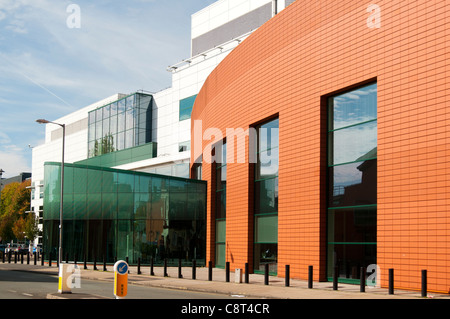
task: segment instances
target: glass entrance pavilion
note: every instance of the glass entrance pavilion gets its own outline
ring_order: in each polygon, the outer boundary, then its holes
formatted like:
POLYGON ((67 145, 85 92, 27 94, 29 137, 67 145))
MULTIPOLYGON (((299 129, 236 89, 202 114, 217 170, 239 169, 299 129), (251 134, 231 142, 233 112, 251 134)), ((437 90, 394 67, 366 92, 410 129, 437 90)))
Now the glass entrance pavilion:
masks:
MULTIPOLYGON (((166 258, 169 265, 176 263, 181 259, 185 265, 195 259, 198 265, 205 265, 206 255, 206 182, 203 181, 86 165, 65 163, 64 176, 62 261, 66 259, 93 262, 106 260, 109 264, 116 260, 128 258, 130 264, 136 264, 139 257, 142 264, 149 263, 152 257, 155 265, 162 264, 166 258)), ((44 239, 43 244, 44 258, 56 260, 59 244, 61 163, 45 163, 44 226, 44 239)))

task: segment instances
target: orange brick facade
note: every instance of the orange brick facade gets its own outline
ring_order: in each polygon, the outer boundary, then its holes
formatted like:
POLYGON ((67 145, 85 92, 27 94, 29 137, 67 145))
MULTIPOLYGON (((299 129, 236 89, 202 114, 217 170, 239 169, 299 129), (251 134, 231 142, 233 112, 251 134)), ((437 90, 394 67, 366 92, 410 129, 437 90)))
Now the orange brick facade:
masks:
MULTIPOLYGON (((211 73, 196 99, 192 114, 192 162, 201 154, 196 153, 195 121, 201 120, 202 134, 210 127, 221 129, 225 138, 227 128, 247 128, 274 116, 279 118, 278 276, 284 277, 284 265, 291 265, 291 277, 306 279, 309 265, 314 266, 314 280, 325 280, 326 257, 326 111, 323 99, 330 95, 375 80, 378 86, 377 99, 378 123, 377 218, 377 263, 381 271, 381 286, 387 287, 389 267, 395 269, 395 287, 401 289, 420 290, 421 269, 428 269, 428 291, 449 293, 450 289, 450 140, 450 7, 446 0, 426 1, 377 1, 381 26, 372 28, 368 19, 374 13, 367 10, 369 3, 355 0, 339 1, 297 1, 266 23, 241 44, 211 73)), ((226 260, 231 263, 231 268, 243 268, 246 262, 251 263, 253 235, 252 168, 248 163, 230 163, 227 168, 227 198, 226 260)), ((214 206, 215 200, 211 164, 203 162, 203 179, 208 181, 208 195, 207 260, 214 260, 215 246, 214 206)), ((212 141, 203 138, 202 149, 212 141)), ((244 149, 248 160, 248 140, 244 149)))

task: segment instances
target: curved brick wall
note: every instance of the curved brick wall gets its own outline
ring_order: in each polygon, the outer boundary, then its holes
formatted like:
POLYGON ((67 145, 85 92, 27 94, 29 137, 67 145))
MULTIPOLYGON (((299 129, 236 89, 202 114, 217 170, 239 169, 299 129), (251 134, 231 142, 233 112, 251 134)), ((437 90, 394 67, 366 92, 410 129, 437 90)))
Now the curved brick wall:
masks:
MULTIPOLYGON (((325 280, 326 252, 325 207, 325 115, 323 97, 375 79, 378 84, 378 160, 377 261, 382 273, 382 285, 387 286, 388 268, 395 268, 395 288, 420 289, 421 269, 428 269, 428 287, 430 291, 448 292, 450 287, 450 272, 447 266, 450 262, 450 197, 448 177, 450 170, 450 144, 445 142, 450 136, 450 110, 448 106, 450 79, 450 29, 446 26, 450 21, 450 7, 443 1, 416 1, 406 4, 395 1, 376 1, 381 9, 381 28, 368 28, 367 1, 325 1, 297 1, 261 27, 233 51, 210 75, 198 96, 192 112, 192 160, 196 159, 194 130, 196 120, 202 120, 202 133, 209 127, 219 128, 225 136, 226 128, 246 128, 275 115, 279 115, 279 231, 278 276, 284 276, 284 264, 291 265, 291 277, 307 279, 308 265, 314 265, 314 280, 325 280)), ((250 204, 249 164, 229 164, 227 175, 227 258, 233 268, 243 268, 252 254, 252 208, 250 204)), ((203 162, 203 179, 208 180, 208 258, 214 261, 214 198, 211 194, 211 165, 203 162)), ((204 139, 202 148, 211 142, 204 139)))

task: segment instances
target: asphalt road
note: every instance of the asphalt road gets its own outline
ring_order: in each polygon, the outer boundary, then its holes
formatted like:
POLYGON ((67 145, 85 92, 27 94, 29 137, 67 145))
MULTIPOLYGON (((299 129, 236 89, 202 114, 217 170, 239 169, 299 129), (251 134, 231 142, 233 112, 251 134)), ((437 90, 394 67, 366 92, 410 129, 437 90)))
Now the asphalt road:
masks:
MULTIPOLYGON (((53 293, 57 292, 58 286, 58 277, 54 275, 16 271, 0 270, 0 299, 45 299, 49 293, 53 293)), ((127 299, 237 299, 230 296, 220 294, 185 291, 150 287, 138 286, 129 284, 127 299)), ((113 283, 94 280, 81 279, 80 288, 75 288, 71 291, 75 293, 89 294, 114 299, 113 290, 113 283)))

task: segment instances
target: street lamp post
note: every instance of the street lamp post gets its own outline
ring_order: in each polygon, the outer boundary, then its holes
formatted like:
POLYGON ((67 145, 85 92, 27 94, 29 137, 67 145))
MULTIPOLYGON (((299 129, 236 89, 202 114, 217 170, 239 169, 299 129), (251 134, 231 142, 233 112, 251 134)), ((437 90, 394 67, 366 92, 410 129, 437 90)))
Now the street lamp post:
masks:
POLYGON ((53 122, 43 119, 39 119, 35 121, 40 124, 55 124, 61 126, 63 130, 62 143, 62 150, 61 173, 61 182, 60 205, 60 214, 59 237, 59 244, 58 259, 59 265, 61 265, 62 259, 62 242, 63 220, 63 205, 64 183, 64 166, 65 144, 65 124, 62 124, 53 122))

